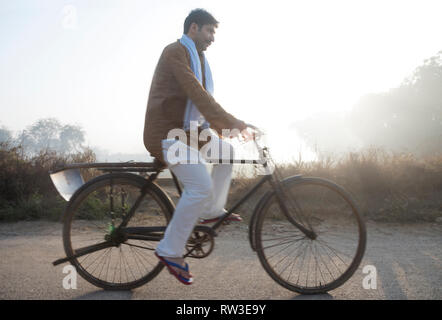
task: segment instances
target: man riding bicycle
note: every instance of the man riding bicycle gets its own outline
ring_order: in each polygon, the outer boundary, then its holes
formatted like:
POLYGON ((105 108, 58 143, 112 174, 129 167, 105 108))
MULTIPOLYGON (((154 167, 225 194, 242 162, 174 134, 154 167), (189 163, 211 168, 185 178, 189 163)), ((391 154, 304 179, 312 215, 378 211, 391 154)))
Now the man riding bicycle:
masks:
MULTIPOLYGON (((213 83, 211 71, 203 52, 214 42, 214 34, 219 22, 209 13, 202 9, 195 9, 189 14, 184 23, 184 33, 182 38, 164 48, 153 77, 147 107, 144 132, 144 143, 150 154, 171 171, 185 187, 163 238, 156 248, 156 255, 176 278, 184 284, 191 284, 193 279, 188 267, 183 258, 186 243, 196 223, 202 218, 202 222, 216 221, 225 212, 224 208, 229 191, 232 173, 232 163, 222 163, 214 165, 211 175, 207 170, 205 159, 210 158, 232 158, 234 148, 224 139, 233 137, 239 134, 247 141, 253 139, 253 134, 247 130, 248 125, 225 111, 213 98, 213 83), (178 128, 185 134, 185 139, 177 140, 173 133, 178 128), (203 144, 209 147, 210 153, 202 151, 203 144), (181 151, 179 157, 176 156, 176 150, 181 151), (227 137, 222 135, 228 131, 227 137)), ((232 213, 230 220, 241 221, 241 216, 232 213)))

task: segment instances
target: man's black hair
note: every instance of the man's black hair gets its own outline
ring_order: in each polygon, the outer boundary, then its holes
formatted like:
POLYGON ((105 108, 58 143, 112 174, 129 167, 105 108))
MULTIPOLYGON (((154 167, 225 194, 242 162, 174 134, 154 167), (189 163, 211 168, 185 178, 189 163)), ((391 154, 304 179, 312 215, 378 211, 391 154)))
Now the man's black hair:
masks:
POLYGON ((190 12, 190 13, 185 20, 184 25, 184 34, 187 34, 189 30, 192 23, 196 23, 198 26, 200 30, 203 25, 214 25, 217 27, 218 23, 219 23, 210 13, 203 9, 195 9, 190 12))

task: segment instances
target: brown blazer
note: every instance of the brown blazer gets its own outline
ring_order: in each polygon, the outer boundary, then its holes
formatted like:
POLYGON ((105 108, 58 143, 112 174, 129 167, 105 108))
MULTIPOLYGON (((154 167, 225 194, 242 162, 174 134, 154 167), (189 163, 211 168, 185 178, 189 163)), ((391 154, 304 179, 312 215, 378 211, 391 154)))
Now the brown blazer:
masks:
POLYGON ((225 111, 205 89, 200 83, 191 69, 190 64, 190 56, 187 50, 178 40, 165 48, 160 58, 154 73, 149 95, 145 118, 144 137, 144 144, 149 153, 164 164, 162 152, 161 141, 166 138, 169 131, 176 128, 183 128, 184 115, 186 104, 188 98, 192 100, 200 112, 210 124, 211 128, 217 131, 218 135, 222 133, 222 129, 237 129, 242 130, 246 128, 246 124, 225 111))

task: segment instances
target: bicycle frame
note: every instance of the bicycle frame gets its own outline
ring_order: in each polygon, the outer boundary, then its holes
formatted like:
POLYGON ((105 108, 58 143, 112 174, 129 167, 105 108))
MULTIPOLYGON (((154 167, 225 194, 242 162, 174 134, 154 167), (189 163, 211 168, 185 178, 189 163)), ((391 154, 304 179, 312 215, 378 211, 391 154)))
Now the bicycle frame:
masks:
POLYGON ((246 201, 252 195, 261 188, 261 187, 264 183, 268 182, 272 179, 272 175, 266 175, 256 184, 242 197, 228 210, 227 211, 220 220, 215 223, 212 227, 213 230, 217 230, 232 213, 246 201))
MULTIPOLYGON (((309 239, 316 239, 317 235, 313 231, 308 229, 294 219, 290 213, 283 200, 283 195, 280 183, 280 178, 273 171, 272 173, 267 174, 257 183, 242 197, 211 227, 208 228, 211 229, 210 233, 214 232, 219 229, 230 215, 256 192, 261 188, 264 183, 269 182, 276 195, 282 211, 289 221, 304 233, 309 239)), ((261 148, 255 140, 254 142, 260 154, 260 160, 238 160, 230 159, 228 163, 233 164, 246 164, 244 163, 261 164, 264 168, 268 168, 270 158, 267 147, 261 148)), ((125 227, 140 203, 145 194, 142 189, 142 193, 133 206, 121 225, 121 227, 125 227)), ((179 194, 181 195, 182 191, 177 177, 171 172, 175 186, 179 194)), ((148 181, 154 181, 160 172, 159 170, 157 173, 150 176, 148 181)), ((144 235, 149 236, 149 235, 143 232, 143 227, 136 228, 136 230, 144 235)), ((218 159, 215 163, 226 163, 226 160, 218 159)), ((150 236, 147 240, 153 240, 150 236)), ((134 232, 134 229, 129 230, 134 232)), ((148 231, 145 228, 144 231, 148 231)))

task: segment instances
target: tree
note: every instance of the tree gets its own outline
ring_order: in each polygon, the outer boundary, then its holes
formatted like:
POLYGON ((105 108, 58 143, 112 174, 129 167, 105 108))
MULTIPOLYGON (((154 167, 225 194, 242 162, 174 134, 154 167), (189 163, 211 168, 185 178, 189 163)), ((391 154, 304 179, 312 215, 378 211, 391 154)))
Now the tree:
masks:
POLYGON ((1 126, 0 129, 0 143, 5 142, 10 142, 12 139, 12 135, 11 131, 6 128, 7 127, 1 126))
POLYGON ((353 109, 350 117, 352 125, 352 131, 367 145, 372 144, 398 150, 406 149, 412 152, 423 154, 438 152, 442 149, 442 50, 437 55, 424 61, 423 65, 416 68, 412 75, 404 80, 400 86, 385 93, 374 94, 365 96, 353 109))
POLYGON ((398 151, 407 151, 422 155, 440 152, 442 148, 442 50, 437 55, 425 60, 423 64, 415 69, 411 76, 405 79, 398 87, 385 92, 369 94, 362 97, 349 113, 339 116, 332 116, 327 113, 294 125, 300 135, 306 137, 306 141, 310 146, 324 150, 342 150, 342 146, 349 150, 349 146, 358 147, 367 147, 372 146, 383 147, 398 151))
POLYGON ((81 147, 82 149, 82 144, 85 140, 85 136, 84 132, 80 126, 72 125, 64 125, 61 129, 59 134, 59 138, 60 150, 67 152, 78 152, 81 147))
POLYGON ((81 127, 76 125, 62 125, 57 119, 51 118, 47 118, 39 120, 22 131, 17 140, 18 144, 22 145, 26 152, 34 154, 39 152, 42 150, 53 150, 63 154, 64 153, 70 153, 77 152, 82 148, 82 144, 85 139, 85 134, 81 127))

